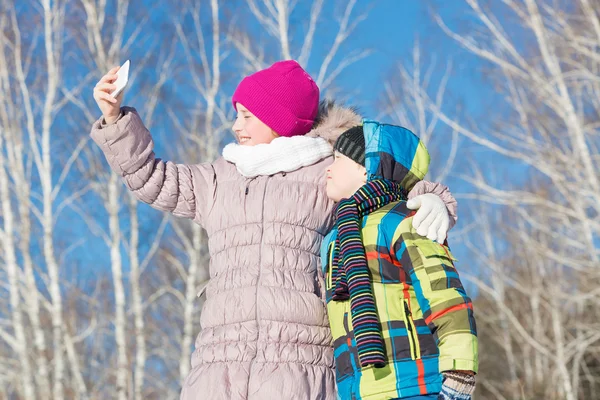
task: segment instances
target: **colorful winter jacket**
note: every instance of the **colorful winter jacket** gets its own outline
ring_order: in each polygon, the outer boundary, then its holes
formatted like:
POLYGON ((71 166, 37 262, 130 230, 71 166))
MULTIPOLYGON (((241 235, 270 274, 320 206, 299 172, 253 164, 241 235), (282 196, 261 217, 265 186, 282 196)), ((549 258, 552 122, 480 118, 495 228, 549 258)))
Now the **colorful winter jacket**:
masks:
MULTIPOLYGON (((454 265, 455 259, 448 247, 418 235, 412 225, 413 212, 407 208, 405 200, 388 204, 362 218, 361 234, 366 255, 388 363, 384 368, 360 367, 352 324, 350 300, 333 301, 331 271, 333 252, 337 232, 334 228, 322 242, 321 257, 326 278, 328 315, 333 336, 338 399, 366 399, 371 400, 401 398, 441 392, 442 371, 463 370, 477 371, 478 363, 477 334, 471 299, 467 295, 454 265)), ((407 191, 427 172, 429 157, 423 145, 416 136, 404 128, 365 121, 366 165, 369 179, 384 178, 401 182, 407 191)))

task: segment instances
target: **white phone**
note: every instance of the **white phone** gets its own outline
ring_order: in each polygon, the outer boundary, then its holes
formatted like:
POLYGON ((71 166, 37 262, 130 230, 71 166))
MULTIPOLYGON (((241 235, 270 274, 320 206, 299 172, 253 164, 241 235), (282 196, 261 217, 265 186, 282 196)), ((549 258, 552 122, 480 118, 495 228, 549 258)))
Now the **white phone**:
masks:
POLYGON ((129 70, 130 64, 130 60, 127 60, 119 69, 117 73, 117 78, 114 83, 116 85, 116 89, 110 95, 116 98, 125 88, 127 84, 128 80, 129 70))

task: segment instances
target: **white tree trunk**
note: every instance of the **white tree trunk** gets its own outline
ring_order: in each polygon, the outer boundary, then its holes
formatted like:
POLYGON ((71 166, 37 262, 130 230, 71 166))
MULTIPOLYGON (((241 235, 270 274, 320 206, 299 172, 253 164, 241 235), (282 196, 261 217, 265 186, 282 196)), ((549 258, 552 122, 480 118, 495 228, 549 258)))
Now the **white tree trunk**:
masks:
POLYGON ((134 318, 136 351, 134 382, 134 398, 137 400, 142 400, 144 377, 146 358, 146 343, 144 327, 144 312, 142 302, 142 295, 140 285, 140 266, 138 252, 139 238, 137 208, 138 201, 132 193, 129 193, 130 227, 131 232, 130 237, 129 250, 131 290, 131 294, 134 318))
MULTIPOLYGON (((34 344, 36 351, 36 373, 35 375, 39 392, 38 397, 41 399, 47 399, 51 395, 48 364, 48 351, 44 331, 41 324, 40 309, 40 294, 36 284, 30 250, 31 225, 29 206, 29 191, 23 192, 20 187, 18 190, 18 198, 20 214, 20 239, 19 246, 23 259, 25 286, 26 289, 24 294, 27 306, 27 311, 34 338, 34 344)), ((25 182, 25 178, 24 174, 18 174, 23 180, 18 179, 16 181, 25 182)), ((17 186, 27 187, 26 183, 17 186)))
MULTIPOLYGON (((8 177, 3 170, 3 180, 10 176, 14 182, 20 182, 15 188, 20 220, 17 227, 19 238, 18 244, 21 252, 26 290, 21 292, 26 304, 25 310, 28 314, 34 337, 34 345, 37 352, 36 359, 37 372, 34 376, 39 392, 39 398, 46 399, 50 394, 50 385, 48 377, 47 356, 44 334, 40 325, 38 291, 34 280, 30 250, 31 227, 29 209, 30 182, 24 174, 23 161, 23 150, 21 126, 14 120, 19 106, 13 97, 0 93, 0 140, 2 140, 2 130, 6 133, 5 140, 8 167, 8 177)), ((7 88, 6 93, 11 86, 11 76, 9 62, 10 53, 6 54, 4 48, 0 48, 0 86, 7 88)), ((14 249, 6 242, 5 249, 13 253, 7 260, 9 264, 17 260, 11 260, 14 256, 14 249)), ((10 26, 7 19, 0 19, 0 32, 10 26)), ((7 191, 6 195, 10 210, 10 226, 13 222, 12 215, 12 207, 10 207, 10 195, 7 191)), ((13 235, 7 233, 9 240, 13 241, 14 247, 13 235)), ((14 30, 18 31, 18 26, 11 26, 14 30)), ((10 286, 18 290, 18 286, 10 286)), ((2 183, 8 185, 8 181, 2 183)), ((8 186, 4 189, 8 191, 8 186)))
POLYGON ((43 201, 43 239, 44 255, 50 280, 49 290, 52 302, 51 316, 52 324, 54 358, 53 363, 54 380, 53 395, 56 400, 64 398, 64 353, 62 335, 63 323, 63 312, 61 288, 61 281, 58 264, 55 256, 53 240, 54 222, 53 214, 51 140, 51 129, 53 121, 53 111, 59 83, 59 73, 58 64, 60 57, 55 41, 59 40, 57 29, 60 23, 59 9, 56 4, 52 5, 50 0, 43 0, 44 36, 47 70, 47 86, 42 118, 42 139, 41 143, 42 165, 41 171, 39 171, 42 189, 43 201))
POLYGON ((125 308, 125 294, 122 273, 122 262, 120 250, 121 236, 119 222, 119 189, 122 184, 116 174, 111 174, 109 179, 108 190, 108 199, 107 210, 109 214, 110 238, 111 238, 110 249, 111 268, 113 281, 115 302, 115 339, 117 347, 117 366, 116 373, 117 395, 118 400, 127 400, 127 394, 128 367, 127 352, 125 308))
POLYGON ((4 224, 1 236, 4 255, 4 261, 8 277, 12 324, 15 336, 17 348, 14 349, 18 356, 21 371, 19 372, 23 393, 26 399, 31 399, 35 398, 35 393, 31 365, 28 352, 29 348, 25 334, 25 330, 22 312, 21 297, 19 288, 21 281, 21 272, 17 263, 17 259, 15 249, 14 224, 13 212, 9 190, 8 177, 6 171, 5 157, 3 151, 3 140, 4 132, 0 126, 0 200, 2 203, 2 216, 4 224))
MULTIPOLYGON (((562 380, 562 388, 563 394, 566 400, 576 400, 577 397, 574 391, 568 371, 564 340, 563 323, 559 310, 561 310, 556 300, 554 300, 551 308, 552 323, 555 345, 556 365, 562 380)), ((556 299, 556 297, 552 295, 551 299, 556 299)))
POLYGON ((592 159, 582 126, 582 122, 577 114, 570 94, 564 79, 563 71, 561 70, 560 61, 557 57, 555 50, 550 42, 536 2, 535 0, 525 0, 530 16, 531 29, 535 33, 544 62, 549 72, 553 83, 557 86, 558 92, 558 98, 560 102, 561 108, 564 113, 565 124, 569 127, 571 139, 579 157, 584 166, 587 177, 587 182, 596 193, 600 193, 600 186, 596 169, 593 164, 592 159))
POLYGON ((77 399, 86 399, 88 398, 86 385, 81 370, 79 358, 74 344, 73 339, 68 331, 67 327, 65 327, 64 337, 66 353, 70 363, 71 367, 71 371, 75 381, 75 385, 77 397, 77 399))

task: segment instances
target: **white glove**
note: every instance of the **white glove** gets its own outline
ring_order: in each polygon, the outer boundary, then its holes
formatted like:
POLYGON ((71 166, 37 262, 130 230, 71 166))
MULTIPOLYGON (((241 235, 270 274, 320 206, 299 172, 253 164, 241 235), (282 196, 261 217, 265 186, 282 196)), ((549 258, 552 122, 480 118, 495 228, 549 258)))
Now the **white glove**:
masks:
POLYGON ((414 197, 407 202, 407 207, 412 210, 418 210, 413 219, 413 226, 419 235, 423 236, 442 244, 444 243, 449 229, 450 217, 444 202, 441 198, 434 194, 428 193, 414 197))

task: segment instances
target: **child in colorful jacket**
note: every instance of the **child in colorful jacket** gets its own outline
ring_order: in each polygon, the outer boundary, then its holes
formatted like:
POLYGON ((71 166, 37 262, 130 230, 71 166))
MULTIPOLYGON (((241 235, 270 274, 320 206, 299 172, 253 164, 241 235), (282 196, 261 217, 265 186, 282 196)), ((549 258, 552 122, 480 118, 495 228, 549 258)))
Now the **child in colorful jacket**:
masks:
POLYGON ((327 196, 338 204, 335 210, 336 225, 322 242, 321 254, 326 275, 328 315, 334 342, 338 398, 343 400, 416 399, 470 399, 475 386, 475 376, 478 366, 478 344, 472 303, 465 291, 454 265, 455 260, 447 246, 419 235, 411 224, 414 214, 406 205, 407 192, 428 173, 429 155, 420 139, 404 128, 364 120, 363 125, 349 129, 338 138, 334 146, 336 160, 327 170, 327 196))

